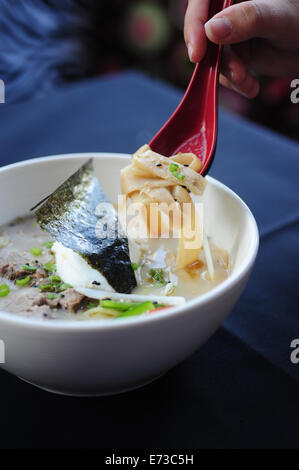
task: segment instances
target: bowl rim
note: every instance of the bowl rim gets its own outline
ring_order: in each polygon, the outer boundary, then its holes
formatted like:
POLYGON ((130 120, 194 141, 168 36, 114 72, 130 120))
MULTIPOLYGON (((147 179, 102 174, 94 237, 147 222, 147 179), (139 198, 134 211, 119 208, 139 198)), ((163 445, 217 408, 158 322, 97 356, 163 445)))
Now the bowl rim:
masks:
MULTIPOLYGON (((248 216, 253 229, 253 239, 251 245, 251 249, 247 254, 241 265, 237 270, 221 283, 205 293, 191 300, 187 301, 185 305, 171 308, 171 312, 167 311, 161 311, 153 315, 138 317, 125 318, 120 322, 115 322, 115 319, 76 321, 71 320, 55 321, 50 322, 42 319, 24 317, 0 310, 0 323, 15 326, 39 330, 53 330, 61 332, 72 331, 84 331, 88 330, 96 331, 117 330, 135 326, 140 326, 149 323, 163 321, 182 315, 186 315, 195 308, 199 308, 220 297, 225 293, 233 289, 247 274, 253 267, 257 254, 259 246, 259 233, 256 221, 251 211, 244 201, 231 189, 216 179, 210 176, 205 177, 215 186, 227 193, 240 204, 248 216)), ((94 157, 95 158, 119 158, 128 159, 132 156, 126 153, 108 152, 82 152, 76 153, 61 154, 32 158, 0 167, 0 174, 4 172, 9 171, 26 166, 42 164, 50 161, 71 160, 94 157)))

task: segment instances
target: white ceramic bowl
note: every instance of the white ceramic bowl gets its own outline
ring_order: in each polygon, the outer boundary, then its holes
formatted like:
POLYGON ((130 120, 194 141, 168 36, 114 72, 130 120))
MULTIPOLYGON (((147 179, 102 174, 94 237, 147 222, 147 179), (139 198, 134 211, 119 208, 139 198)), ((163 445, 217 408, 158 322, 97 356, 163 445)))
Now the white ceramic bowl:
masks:
MULTIPOLYGON (((249 209, 240 198, 225 186, 212 178, 208 178, 208 184, 205 193, 205 229, 219 247, 229 250, 232 267, 232 272, 229 278, 212 290, 181 307, 140 318, 131 318, 116 322, 112 320, 93 320, 85 322, 65 322, 29 319, 0 311, 0 339, 5 343, 5 362, 2 367, 13 374, 41 388, 58 393, 85 396, 114 394, 136 388, 152 381, 192 354, 211 336, 232 310, 245 286, 255 261, 259 242, 258 232, 255 220, 249 209)), ((90 156, 94 157, 95 170, 101 184, 111 201, 115 201, 119 190, 119 172, 128 162, 129 155, 103 153, 66 155, 40 158, 0 168, 0 198, 2 202, 0 224, 8 222, 16 217, 25 215, 36 202, 48 195, 90 156)))

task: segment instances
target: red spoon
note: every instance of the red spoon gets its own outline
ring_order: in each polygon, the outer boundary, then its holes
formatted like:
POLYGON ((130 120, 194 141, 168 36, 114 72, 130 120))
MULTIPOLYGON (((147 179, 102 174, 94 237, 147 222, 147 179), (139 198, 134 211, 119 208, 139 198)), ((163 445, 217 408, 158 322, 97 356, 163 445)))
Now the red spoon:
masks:
MULTIPOLYGON (((216 148, 218 115, 218 94, 219 72, 222 47, 208 41, 207 51, 203 60, 197 64, 185 94, 178 107, 169 119, 153 138, 149 144, 152 150, 167 156, 174 155, 179 152, 192 152, 202 161, 203 165, 201 173, 203 175, 207 174, 214 158, 216 148)), ((209 19, 222 10, 232 4, 232 0, 211 0, 211 5, 209 15, 209 19)))

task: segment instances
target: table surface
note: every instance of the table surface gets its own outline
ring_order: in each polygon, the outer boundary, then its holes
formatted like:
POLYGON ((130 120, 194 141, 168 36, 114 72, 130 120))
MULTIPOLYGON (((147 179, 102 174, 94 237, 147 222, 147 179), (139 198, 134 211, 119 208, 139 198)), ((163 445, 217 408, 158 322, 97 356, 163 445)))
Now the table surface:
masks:
MULTIPOLYGON (((36 447, 65 448, 178 448, 299 447, 299 366, 290 362, 291 340, 299 338, 298 277, 299 255, 299 145, 246 121, 222 111, 220 117, 217 157, 210 173, 236 191, 247 203, 257 219, 261 237, 260 249, 254 271, 245 291, 230 317, 211 339, 195 354, 154 383, 136 391, 117 396, 101 398, 75 398, 52 395, 22 382, 4 371, 0 371, 1 395, 1 417, 0 448, 29 448, 36 447)), ((47 97, 17 104, 0 106, 0 165, 43 155, 64 153, 98 151, 132 152, 149 140, 175 108, 182 96, 178 90, 135 72, 130 72, 108 78, 83 82, 50 93, 47 97)))

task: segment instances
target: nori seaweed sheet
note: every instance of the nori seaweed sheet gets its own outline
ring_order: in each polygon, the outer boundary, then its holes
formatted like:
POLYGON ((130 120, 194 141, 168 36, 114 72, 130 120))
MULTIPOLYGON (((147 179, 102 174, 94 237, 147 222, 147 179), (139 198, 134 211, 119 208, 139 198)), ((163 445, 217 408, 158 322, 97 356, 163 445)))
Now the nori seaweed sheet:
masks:
POLYGON ((94 268, 100 272, 117 292, 129 294, 136 285, 136 280, 129 256, 128 240, 120 228, 116 212, 106 196, 93 172, 93 163, 90 159, 48 197, 33 208, 38 222, 41 228, 49 232, 56 241, 61 242, 64 246, 77 252, 94 268), (100 203, 108 203, 110 208, 107 212, 103 211, 99 214, 97 208, 100 203), (97 225, 97 233, 101 232, 103 234, 100 238, 95 234, 97 225), (112 227, 115 229, 113 234, 112 227))

